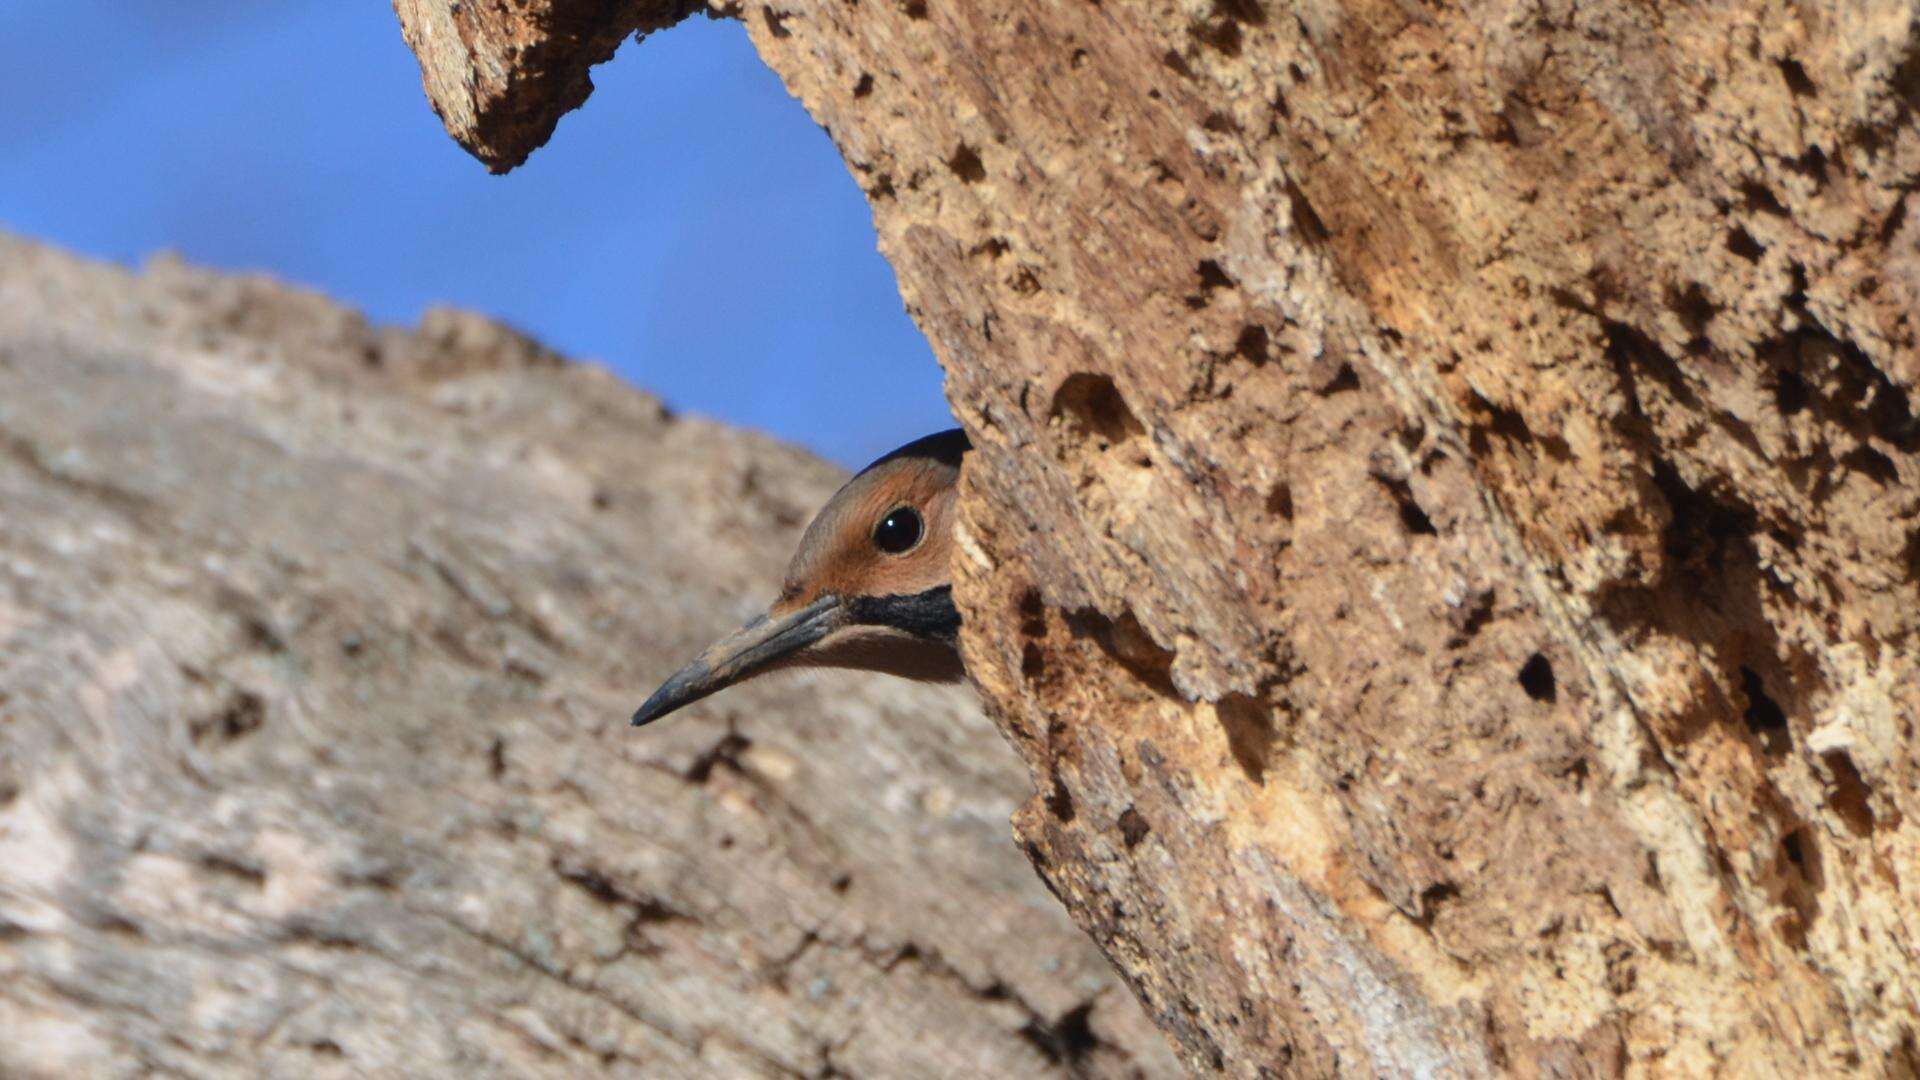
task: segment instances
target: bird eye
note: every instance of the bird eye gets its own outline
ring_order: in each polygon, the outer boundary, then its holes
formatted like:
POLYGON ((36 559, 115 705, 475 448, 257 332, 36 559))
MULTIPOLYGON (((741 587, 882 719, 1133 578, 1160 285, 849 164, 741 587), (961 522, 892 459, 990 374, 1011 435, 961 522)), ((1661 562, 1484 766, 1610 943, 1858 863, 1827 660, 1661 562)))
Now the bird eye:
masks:
POLYGON ((921 538, 923 526, 920 514, 911 507, 902 506, 889 511, 876 525, 873 532, 873 542, 882 551, 891 554, 901 554, 915 547, 921 538))

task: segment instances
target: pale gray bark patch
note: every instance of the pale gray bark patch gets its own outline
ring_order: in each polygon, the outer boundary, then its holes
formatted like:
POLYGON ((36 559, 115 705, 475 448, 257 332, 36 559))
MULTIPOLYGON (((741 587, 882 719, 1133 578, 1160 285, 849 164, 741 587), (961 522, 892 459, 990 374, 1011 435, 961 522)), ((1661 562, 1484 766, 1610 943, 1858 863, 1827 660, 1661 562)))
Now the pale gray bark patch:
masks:
POLYGON ((222 277, 163 262, 137 276, 0 238, 0 1073, 12 1076, 498 1075, 821 1076, 1173 1075, 1169 1052, 1097 952, 1039 885, 1006 833, 1025 782, 1017 762, 965 693, 859 676, 788 677, 737 689, 641 733, 625 719, 655 681, 773 592, 803 515, 834 490, 835 470, 769 440, 667 415, 654 400, 476 317, 436 312, 419 333, 378 328, 317 297, 259 279, 222 277))

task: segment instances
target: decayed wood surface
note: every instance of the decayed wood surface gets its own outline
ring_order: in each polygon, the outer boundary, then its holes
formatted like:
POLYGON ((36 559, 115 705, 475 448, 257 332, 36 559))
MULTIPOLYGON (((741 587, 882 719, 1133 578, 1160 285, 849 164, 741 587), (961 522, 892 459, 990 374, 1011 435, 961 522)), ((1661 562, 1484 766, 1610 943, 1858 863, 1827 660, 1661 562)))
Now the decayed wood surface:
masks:
POLYGON ((1920 380, 1920 5, 1911 0, 1406 4, 1384 0, 874 1, 724 4, 837 145, 869 200, 908 305, 943 360, 954 410, 973 436, 959 595, 971 672, 1028 761, 1038 794, 1015 818, 1031 858, 1197 1067, 1256 1074, 1700 1073, 1914 1072, 1920 1023, 1920 438, 1911 398, 1920 380))
POLYGON ((136 276, 0 237, 0 1076, 865 1076, 1174 1075, 1166 1044, 1022 860, 1004 824, 1026 785, 1016 758, 964 695, 862 676, 767 679, 638 733, 624 719, 657 678, 770 595, 800 527, 840 478, 813 458, 709 423, 669 418, 654 400, 474 316, 434 312, 417 332, 380 329, 310 293, 161 263, 136 276))
POLYGON ((452 2, 440 0, 393 0, 407 44, 421 59, 429 100, 449 129, 460 131, 463 144, 492 170, 501 173, 519 164, 550 137, 560 116, 591 94, 590 67, 610 58, 623 39, 673 24, 700 7, 699 0, 495 0, 452 2))

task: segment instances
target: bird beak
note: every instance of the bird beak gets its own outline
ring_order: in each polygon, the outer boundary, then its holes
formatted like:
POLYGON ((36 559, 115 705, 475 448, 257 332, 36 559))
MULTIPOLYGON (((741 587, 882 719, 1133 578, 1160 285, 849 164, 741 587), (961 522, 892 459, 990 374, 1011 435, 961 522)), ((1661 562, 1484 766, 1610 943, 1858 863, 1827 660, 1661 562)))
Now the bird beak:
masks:
POLYGON ((642 726, 727 687, 769 670, 825 637, 844 622, 845 606, 838 597, 826 596, 788 614, 761 616, 709 647, 702 655, 671 676, 633 715, 631 725, 642 726))

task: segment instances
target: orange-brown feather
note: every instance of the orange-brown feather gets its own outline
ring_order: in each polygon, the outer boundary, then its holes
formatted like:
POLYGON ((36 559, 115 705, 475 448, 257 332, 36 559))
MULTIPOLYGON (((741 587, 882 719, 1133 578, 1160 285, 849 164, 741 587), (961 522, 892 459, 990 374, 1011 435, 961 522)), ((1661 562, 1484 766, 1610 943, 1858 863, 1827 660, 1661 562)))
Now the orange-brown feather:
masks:
POLYGON ((808 528, 791 563, 775 612, 795 610, 828 593, 842 597, 912 595, 949 583, 957 468, 925 458, 901 458, 884 462, 850 480, 826 505, 808 528), (897 555, 881 551, 873 542, 873 529, 886 514, 904 504, 921 514, 924 535, 916 547, 897 555))

